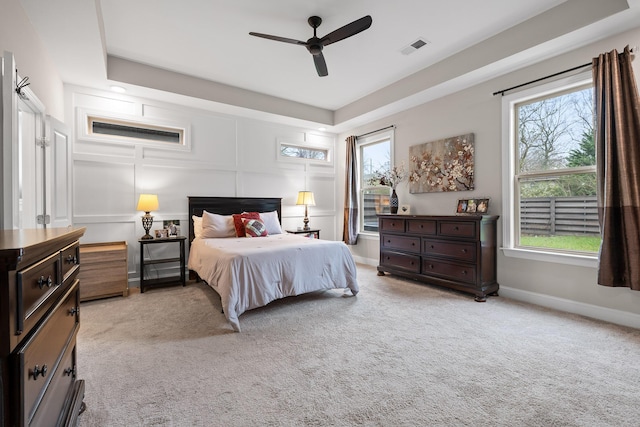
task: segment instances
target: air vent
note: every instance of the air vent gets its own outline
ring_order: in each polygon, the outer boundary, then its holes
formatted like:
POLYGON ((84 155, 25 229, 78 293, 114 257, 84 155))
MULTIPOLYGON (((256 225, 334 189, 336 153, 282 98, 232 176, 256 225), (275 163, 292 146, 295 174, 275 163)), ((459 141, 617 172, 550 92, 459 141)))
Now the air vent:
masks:
POLYGON ((401 53, 405 55, 408 55, 412 53, 426 45, 430 43, 429 41, 423 38, 418 38, 418 39, 401 49, 401 53))
POLYGON ((183 129, 178 129, 161 126, 157 126, 111 119, 94 117, 88 116, 89 134, 100 134, 107 135, 118 138, 124 138, 132 140, 140 140, 158 142, 165 142, 177 144, 184 144, 183 135, 183 129))

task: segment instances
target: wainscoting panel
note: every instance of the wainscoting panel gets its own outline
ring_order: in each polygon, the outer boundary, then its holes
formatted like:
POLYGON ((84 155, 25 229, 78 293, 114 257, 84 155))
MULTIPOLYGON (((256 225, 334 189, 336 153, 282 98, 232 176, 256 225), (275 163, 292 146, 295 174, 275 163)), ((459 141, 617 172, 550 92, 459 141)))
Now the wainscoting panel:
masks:
POLYGON ((134 213, 136 192, 134 185, 134 166, 130 164, 111 163, 94 161, 76 161, 74 163, 74 217, 85 215, 129 215, 134 213))

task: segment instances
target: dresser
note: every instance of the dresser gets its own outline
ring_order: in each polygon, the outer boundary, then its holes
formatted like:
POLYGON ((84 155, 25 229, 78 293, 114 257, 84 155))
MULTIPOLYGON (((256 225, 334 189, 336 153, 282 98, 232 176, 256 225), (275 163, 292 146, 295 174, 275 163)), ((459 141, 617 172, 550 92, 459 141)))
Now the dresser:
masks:
POLYGON ((79 285, 78 274, 80 266, 79 240, 86 229, 69 227, 31 230, 0 230, 0 363, 1 381, 0 418, 3 426, 77 425, 78 416, 83 407, 84 381, 77 378, 76 353, 76 337, 80 326, 79 307, 79 285))
POLYGON ((79 274, 79 278, 82 285, 80 292, 81 301, 117 296, 127 297, 129 292, 128 281, 128 246, 126 241, 92 243, 79 245, 82 264, 82 268, 79 274))
POLYGON ((443 286, 475 295, 475 300, 483 303, 488 295, 497 295, 499 287, 496 275, 496 232, 498 216, 481 215, 437 216, 379 215, 380 253, 378 275, 383 275, 387 272, 430 284, 443 286))

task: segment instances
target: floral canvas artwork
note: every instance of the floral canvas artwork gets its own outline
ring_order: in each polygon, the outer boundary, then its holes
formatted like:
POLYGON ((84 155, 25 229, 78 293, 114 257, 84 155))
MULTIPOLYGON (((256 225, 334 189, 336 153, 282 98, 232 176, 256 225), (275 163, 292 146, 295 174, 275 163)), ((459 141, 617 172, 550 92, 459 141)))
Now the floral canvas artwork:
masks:
POLYGON ((457 136, 409 147, 410 167, 409 181, 411 193, 462 191, 474 190, 474 133, 457 136))

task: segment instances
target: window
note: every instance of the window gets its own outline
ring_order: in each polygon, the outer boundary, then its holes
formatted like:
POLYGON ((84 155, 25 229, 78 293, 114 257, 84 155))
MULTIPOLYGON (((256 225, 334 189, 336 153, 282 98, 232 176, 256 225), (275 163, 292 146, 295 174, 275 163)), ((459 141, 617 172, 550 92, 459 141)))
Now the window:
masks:
POLYGON ((596 164, 594 138, 593 88, 590 77, 581 76, 566 79, 506 97, 503 102, 503 117, 507 117, 504 139, 506 157, 503 161, 505 174, 504 196, 505 228, 505 249, 511 249, 567 256, 595 257, 599 249, 600 239, 596 200, 596 164))
POLYGON ((287 143, 280 143, 280 156, 292 158, 306 159, 313 160, 317 160, 325 162, 329 162, 329 149, 318 148, 309 146, 295 145, 287 143))
POLYGON ((380 185, 372 180, 374 173, 390 169, 393 162, 392 156, 393 150, 393 131, 386 131, 367 137, 358 139, 358 156, 359 172, 358 179, 360 214, 360 232, 379 232, 377 214, 389 213, 389 207, 390 187, 380 185))

